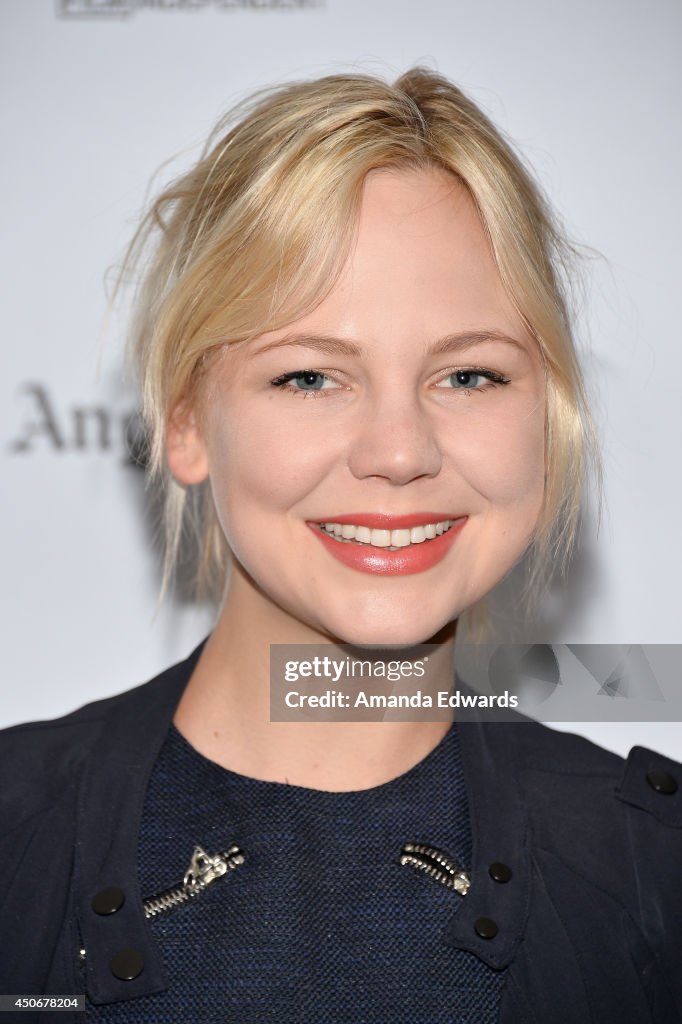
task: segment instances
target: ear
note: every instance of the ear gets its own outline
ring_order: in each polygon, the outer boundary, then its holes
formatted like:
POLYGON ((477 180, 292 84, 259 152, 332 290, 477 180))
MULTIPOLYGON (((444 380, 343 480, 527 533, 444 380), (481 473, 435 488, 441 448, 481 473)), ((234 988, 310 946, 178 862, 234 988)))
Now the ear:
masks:
POLYGON ((199 429, 195 412, 181 404, 175 409, 168 422, 165 442, 167 463, 173 476, 180 484, 189 485, 201 483, 208 477, 208 459, 205 445, 199 429))

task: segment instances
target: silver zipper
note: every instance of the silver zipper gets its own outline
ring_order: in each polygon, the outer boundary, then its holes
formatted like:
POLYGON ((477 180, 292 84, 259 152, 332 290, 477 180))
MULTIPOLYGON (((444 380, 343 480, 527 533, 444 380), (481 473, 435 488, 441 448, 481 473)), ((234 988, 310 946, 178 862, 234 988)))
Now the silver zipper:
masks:
POLYGON ((468 873, 460 867, 441 851, 429 845, 424 844, 406 843, 401 850, 400 864, 411 866, 422 871, 448 888, 457 892, 463 896, 468 892, 470 885, 470 878, 468 873))
POLYGON ((154 918, 183 904, 203 891, 217 879, 244 863, 245 856, 238 846, 232 845, 225 853, 209 856, 203 848, 197 845, 194 850, 188 867, 181 885, 164 891, 156 896, 145 899, 143 903, 146 919, 154 918))
MULTIPOLYGON (((198 844, 194 850, 187 870, 180 886, 166 890, 158 895, 144 900, 143 903, 146 919, 154 918, 181 905, 204 890, 215 880, 244 863, 244 855, 238 846, 233 845, 224 853, 210 856, 198 844)), ((80 945, 77 956, 78 967, 84 967, 87 955, 86 949, 80 945)))

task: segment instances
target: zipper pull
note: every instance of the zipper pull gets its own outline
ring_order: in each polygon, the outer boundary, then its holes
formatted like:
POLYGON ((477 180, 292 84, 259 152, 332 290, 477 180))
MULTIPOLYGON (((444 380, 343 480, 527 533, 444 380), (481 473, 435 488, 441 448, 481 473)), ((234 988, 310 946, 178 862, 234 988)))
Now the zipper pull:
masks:
POLYGON ((400 864, 411 866, 426 873, 448 888, 454 890, 463 896, 468 892, 470 885, 470 875, 443 852, 431 846, 424 844, 406 843, 401 850, 400 864))
POLYGON ((225 852, 210 856, 201 846, 196 845, 181 885, 167 890, 154 897, 143 900, 146 919, 153 918, 178 906, 183 904, 203 891, 217 879, 244 863, 245 856, 238 846, 233 845, 225 852))
POLYGON ((224 854, 209 856, 198 844, 194 850, 190 863, 183 879, 183 886, 189 888, 195 893, 204 889, 216 879, 222 876, 230 869, 238 866, 243 863, 244 859, 243 855, 237 846, 233 846, 224 854))

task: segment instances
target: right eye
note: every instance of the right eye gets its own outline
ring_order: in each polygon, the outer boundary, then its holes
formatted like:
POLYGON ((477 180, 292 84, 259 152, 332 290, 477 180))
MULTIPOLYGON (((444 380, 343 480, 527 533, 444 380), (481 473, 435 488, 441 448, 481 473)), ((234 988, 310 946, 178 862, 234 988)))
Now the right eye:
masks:
POLYGON ((334 384, 331 378, 321 371, 308 369, 306 370, 292 371, 284 374, 270 382, 272 386, 282 388, 292 393, 305 397, 309 396, 316 397, 326 397, 330 391, 338 390, 339 386, 334 384), (325 382, 334 386, 327 388, 323 387, 325 382))

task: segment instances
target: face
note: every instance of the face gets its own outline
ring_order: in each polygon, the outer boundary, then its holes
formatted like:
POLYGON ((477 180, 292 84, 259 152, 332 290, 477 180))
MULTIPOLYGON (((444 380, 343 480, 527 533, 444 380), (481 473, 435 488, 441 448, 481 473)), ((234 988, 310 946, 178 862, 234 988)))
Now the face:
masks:
POLYGON ((544 480, 545 378, 537 346, 504 290, 477 211, 466 190, 446 171, 376 171, 366 178, 356 245, 335 288, 316 309, 296 322, 245 344, 225 347, 213 367, 201 415, 169 430, 168 459, 173 474, 185 485, 209 477, 221 526, 240 569, 237 586, 248 587, 265 609, 268 604, 329 639, 360 645, 403 645, 427 641, 500 582, 525 551, 540 512, 544 480))

